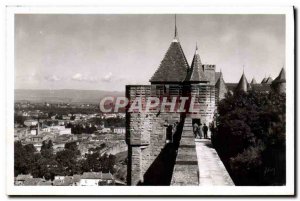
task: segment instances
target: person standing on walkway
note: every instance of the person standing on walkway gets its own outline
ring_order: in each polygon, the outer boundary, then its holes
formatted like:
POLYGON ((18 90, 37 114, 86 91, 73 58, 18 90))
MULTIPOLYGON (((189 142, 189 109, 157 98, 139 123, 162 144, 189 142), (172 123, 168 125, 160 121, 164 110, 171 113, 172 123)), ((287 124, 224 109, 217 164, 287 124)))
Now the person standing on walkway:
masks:
POLYGON ((198 136, 199 131, 199 127, 197 123, 194 123, 193 126, 193 130, 195 138, 199 137, 198 136))
POLYGON ((202 139, 203 137, 202 128, 203 130, 202 125, 200 122, 198 133, 199 138, 202 139))
POLYGON ((172 136, 173 138, 172 134, 173 126, 170 124, 169 124, 167 120, 165 120, 164 127, 166 127, 166 143, 169 144, 167 143, 172 143, 172 136))
POLYGON ((205 140, 206 138, 207 140, 207 136, 208 128, 204 122, 203 131, 205 140))

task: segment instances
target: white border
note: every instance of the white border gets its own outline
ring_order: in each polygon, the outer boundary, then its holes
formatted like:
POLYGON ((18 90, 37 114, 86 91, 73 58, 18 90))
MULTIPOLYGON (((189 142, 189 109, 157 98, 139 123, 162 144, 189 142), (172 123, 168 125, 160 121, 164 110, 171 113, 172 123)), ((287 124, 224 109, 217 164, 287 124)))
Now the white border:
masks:
POLYGON ((6 50, 7 54, 6 61, 6 121, 7 169, 6 180, 7 194, 10 195, 293 195, 294 193, 294 33, 293 8, 291 7, 197 7, 91 7, 87 6, 83 7, 78 6, 74 7, 63 6, 59 7, 51 6, 43 6, 20 7, 8 6, 6 9, 6 50), (286 141, 287 147, 287 181, 286 186, 250 187, 246 187, 200 186, 175 186, 163 187, 159 186, 147 187, 113 186, 89 187, 84 187, 38 186, 31 187, 29 186, 13 186, 13 169, 14 165, 13 154, 13 147, 14 141, 13 137, 14 85, 14 13, 47 13, 76 14, 80 13, 87 14, 102 14, 106 13, 117 14, 172 14, 176 13, 181 14, 286 14, 286 65, 285 63, 287 83, 286 84, 287 92, 287 131, 286 129, 287 137, 286 141))

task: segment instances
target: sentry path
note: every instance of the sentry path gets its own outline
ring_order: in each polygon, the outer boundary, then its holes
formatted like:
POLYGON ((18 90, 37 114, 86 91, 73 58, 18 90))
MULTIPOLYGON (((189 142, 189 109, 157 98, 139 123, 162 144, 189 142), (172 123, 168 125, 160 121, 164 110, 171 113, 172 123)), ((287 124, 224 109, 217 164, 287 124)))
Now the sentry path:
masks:
POLYGON ((234 184, 225 167, 218 155, 216 151, 212 146, 211 141, 207 139, 197 139, 195 140, 199 171, 199 185, 202 186, 215 185, 226 186, 230 186, 234 185, 234 184))

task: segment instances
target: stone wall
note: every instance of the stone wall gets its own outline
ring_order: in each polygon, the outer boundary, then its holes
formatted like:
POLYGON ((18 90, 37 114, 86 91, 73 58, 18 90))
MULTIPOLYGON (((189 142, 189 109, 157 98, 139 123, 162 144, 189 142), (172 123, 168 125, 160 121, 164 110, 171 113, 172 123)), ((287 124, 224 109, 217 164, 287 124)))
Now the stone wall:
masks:
POLYGON ((205 77, 209 82, 209 85, 215 85, 216 82, 215 77, 215 70, 216 66, 215 65, 205 64, 203 65, 202 66, 204 71, 205 77))
MULTIPOLYGON (((162 170, 162 161, 156 160, 166 152, 165 148, 166 146, 166 129, 165 125, 166 121, 170 124, 180 120, 180 113, 171 113, 159 112, 155 110, 146 113, 130 112, 127 109, 126 118, 126 141, 128 145, 128 185, 136 185, 151 184, 157 182, 166 182, 164 181, 154 181, 158 176, 152 174, 159 174, 166 170, 162 170)), ((146 98, 150 96, 151 86, 147 85, 140 86, 127 86, 126 91, 127 98, 131 101, 136 97, 140 97, 146 98)))
MULTIPOLYGON (((197 84, 191 85, 191 97, 195 97, 195 102, 194 107, 197 111, 198 112, 189 114, 190 117, 194 119, 199 119, 201 120, 201 124, 205 124, 204 123, 208 126, 209 124, 213 122, 214 113, 216 108, 215 101, 215 87, 210 85, 199 83, 201 84, 197 84)), ((208 132, 208 137, 210 137, 210 132, 208 132)))
POLYGON ((193 133, 192 120, 190 117, 187 117, 184 124, 180 142, 178 150, 178 152, 176 160, 172 177, 171 185, 199 185, 199 176, 198 165, 197 156, 194 137, 193 133))
MULTIPOLYGON (((201 123, 208 125, 212 122, 215 108, 215 86, 205 83, 199 83, 185 86, 173 84, 133 85, 126 86, 126 96, 129 100, 129 105, 126 111, 126 141, 128 145, 128 166, 127 181, 129 185, 170 185, 172 181, 176 186, 180 179, 179 170, 182 169, 182 173, 187 171, 196 176, 195 169, 196 152, 193 142, 194 138, 192 130, 192 118, 201 119, 201 123), (143 101, 143 109, 145 109, 145 100, 149 97, 159 97, 157 98, 168 97, 171 102, 172 98, 181 96, 195 97, 195 106, 197 112, 188 114, 189 118, 183 127, 184 119, 183 114, 175 112, 161 111, 159 106, 147 112, 136 112, 138 111, 129 112, 129 108, 135 98, 140 97, 143 101), (180 140, 182 133, 182 142, 177 153, 178 146, 177 142, 167 143, 166 136, 167 138, 166 124, 172 124, 176 122, 180 124, 178 131, 175 138, 180 140), (175 162, 176 160, 176 182, 174 183, 172 175, 175 162), (189 162, 185 162, 187 156, 191 157, 189 162), (182 127, 185 129, 181 132, 182 127)), ((214 70, 214 66, 208 65, 206 70, 210 72, 214 70)), ((214 77, 211 77, 212 82, 214 82, 214 77)), ((214 72, 211 76, 215 75, 214 72)))

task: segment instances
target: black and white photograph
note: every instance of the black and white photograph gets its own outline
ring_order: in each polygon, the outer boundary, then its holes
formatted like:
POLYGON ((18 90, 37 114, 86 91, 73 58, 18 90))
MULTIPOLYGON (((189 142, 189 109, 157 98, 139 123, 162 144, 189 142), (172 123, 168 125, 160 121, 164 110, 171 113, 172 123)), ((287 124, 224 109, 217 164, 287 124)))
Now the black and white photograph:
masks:
POLYGON ((48 7, 12 6, 7 8, 6 104, 7 174, 7 194, 12 195, 187 195, 195 196, 238 195, 295 195, 294 101, 294 10, 292 6, 269 8, 195 8, 127 9, 76 7, 48 7))

